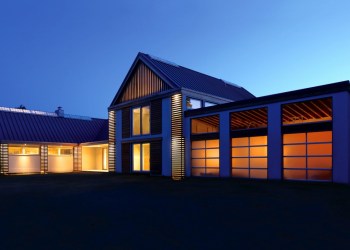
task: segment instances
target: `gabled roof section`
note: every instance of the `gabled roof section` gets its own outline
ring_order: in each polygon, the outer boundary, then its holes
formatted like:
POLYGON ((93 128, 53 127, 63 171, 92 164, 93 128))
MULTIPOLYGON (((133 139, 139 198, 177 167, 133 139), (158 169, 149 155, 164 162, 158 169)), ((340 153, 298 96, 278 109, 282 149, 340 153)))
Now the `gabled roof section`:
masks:
POLYGON ((158 92, 174 89, 186 89, 210 95, 233 101, 255 98, 252 94, 242 87, 217 78, 212 77, 207 75, 178 65, 163 59, 143 53, 139 53, 111 104, 113 106, 126 101, 131 100, 157 92, 144 92, 143 88, 154 88, 154 83, 162 85, 158 92), (149 78, 141 77, 144 75, 149 75, 154 78, 153 80, 149 78), (147 87, 144 85, 150 85, 147 87), (136 93, 135 91, 140 91, 136 93))
POLYGON ((122 84, 118 92, 112 102, 111 106, 121 103, 134 100, 143 97, 173 89, 174 87, 178 89, 178 86, 169 83, 165 76, 164 76, 159 72, 156 73, 152 67, 148 62, 144 60, 143 54, 139 53, 127 75, 122 84))
POLYGON ((78 119, 59 117, 30 113, 25 113, 9 111, 2 111, 0 113, 0 141, 5 142, 34 142, 57 143, 76 143, 100 141, 108 140, 108 120, 104 119, 78 119))
POLYGON ((226 99, 230 100, 235 101, 254 98, 255 96, 248 91, 242 87, 232 83, 186 68, 170 62, 147 54, 143 54, 144 58, 148 61, 161 72, 165 75, 175 84, 182 88, 204 93, 226 99))

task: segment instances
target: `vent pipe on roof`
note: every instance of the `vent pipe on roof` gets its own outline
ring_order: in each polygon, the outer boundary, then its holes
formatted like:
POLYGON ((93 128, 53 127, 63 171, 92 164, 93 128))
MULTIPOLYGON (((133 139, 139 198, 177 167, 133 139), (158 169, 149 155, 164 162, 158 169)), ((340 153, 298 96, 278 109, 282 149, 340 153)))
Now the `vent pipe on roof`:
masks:
POLYGON ((55 109, 55 113, 56 113, 58 117, 64 117, 64 109, 63 111, 62 107, 59 106, 57 109, 56 111, 55 109))

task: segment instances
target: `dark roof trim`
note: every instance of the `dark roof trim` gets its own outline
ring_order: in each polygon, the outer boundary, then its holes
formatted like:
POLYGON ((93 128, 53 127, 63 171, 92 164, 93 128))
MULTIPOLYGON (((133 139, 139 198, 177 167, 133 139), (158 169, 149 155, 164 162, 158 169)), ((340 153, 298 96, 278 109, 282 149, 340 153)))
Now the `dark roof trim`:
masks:
POLYGON ((347 81, 343 81, 324 85, 297 90, 286 92, 245 100, 227 103, 199 109, 185 111, 185 117, 207 114, 215 112, 219 112, 233 109, 242 108, 260 105, 264 105, 273 103, 286 101, 290 100, 310 97, 344 91, 350 91, 350 84, 348 79, 347 81))
POLYGON ((38 146, 43 145, 62 146, 75 146, 79 145, 79 143, 61 142, 63 143, 57 142, 50 142, 42 141, 44 142, 38 141, 23 141, 5 140, 0 140, 0 143, 3 144, 16 145, 20 145, 27 144, 28 146, 32 145, 36 145, 38 146))
POLYGON ((152 100, 163 98, 170 96, 171 96, 176 93, 180 93, 181 92, 177 89, 172 89, 174 90, 170 90, 158 93, 153 94, 148 96, 133 100, 125 102, 112 106, 111 105, 108 109, 108 111, 121 109, 121 108, 138 105, 143 103, 148 102, 152 100))
POLYGON ((157 69, 151 61, 146 57, 145 57, 143 53, 139 52, 134 61, 123 81, 117 93, 113 99, 110 105, 110 107, 114 106, 115 103, 118 99, 122 93, 128 81, 137 65, 140 61, 142 62, 148 67, 159 77, 167 84, 172 88, 179 88, 179 86, 167 77, 164 73, 157 69))

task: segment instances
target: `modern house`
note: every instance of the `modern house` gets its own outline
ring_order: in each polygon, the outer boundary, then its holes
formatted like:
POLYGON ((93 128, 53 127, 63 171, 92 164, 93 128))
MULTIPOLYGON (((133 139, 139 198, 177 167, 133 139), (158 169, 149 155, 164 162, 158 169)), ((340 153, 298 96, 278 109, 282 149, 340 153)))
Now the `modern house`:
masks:
POLYGON ((168 176, 178 180, 187 177, 213 177, 287 180, 324 181, 350 184, 350 82, 346 81, 283 93, 260 97, 256 97, 240 86, 192 70, 150 55, 139 53, 131 67, 108 109, 108 120, 94 119, 79 119, 60 115, 60 109, 56 113, 44 114, 27 111, 0 109, 1 173, 43 172, 100 171, 116 172, 122 174, 140 174, 168 176), (64 160, 73 164, 63 167, 59 162, 64 160), (31 159, 32 164, 23 163, 25 158, 31 159))
POLYGON ((49 173, 61 173, 77 171, 107 171, 108 163, 108 121, 104 119, 96 119, 85 117, 65 115, 61 107, 55 113, 0 107, 0 173, 5 174, 49 173))
POLYGON ((119 173, 147 173, 153 175, 171 176, 175 179, 182 179, 185 175, 185 152, 184 123, 183 110, 213 106, 217 104, 254 98, 254 96, 242 87, 221 80, 146 54, 139 53, 119 89, 109 108, 110 138, 110 159, 116 159, 110 162, 110 169, 119 173))

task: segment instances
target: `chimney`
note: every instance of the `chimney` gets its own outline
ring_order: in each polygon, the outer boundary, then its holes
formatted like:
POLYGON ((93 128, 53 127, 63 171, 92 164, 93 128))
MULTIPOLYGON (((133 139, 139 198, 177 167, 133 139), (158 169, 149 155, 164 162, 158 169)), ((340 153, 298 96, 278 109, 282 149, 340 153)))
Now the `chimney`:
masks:
POLYGON ((56 111, 55 109, 55 113, 56 113, 58 117, 64 117, 64 109, 63 111, 62 107, 59 106, 57 109, 56 111))

